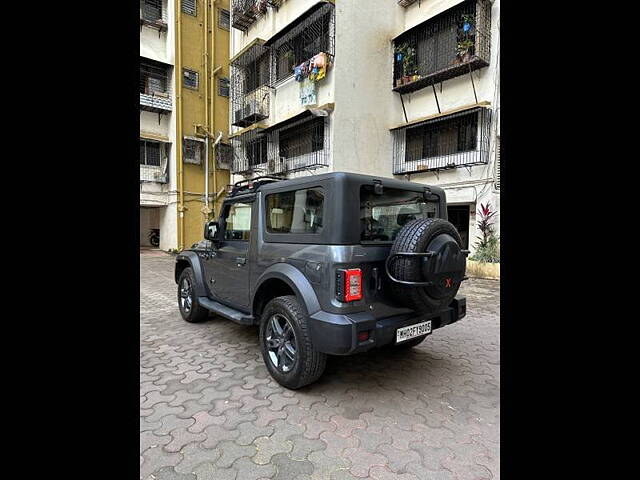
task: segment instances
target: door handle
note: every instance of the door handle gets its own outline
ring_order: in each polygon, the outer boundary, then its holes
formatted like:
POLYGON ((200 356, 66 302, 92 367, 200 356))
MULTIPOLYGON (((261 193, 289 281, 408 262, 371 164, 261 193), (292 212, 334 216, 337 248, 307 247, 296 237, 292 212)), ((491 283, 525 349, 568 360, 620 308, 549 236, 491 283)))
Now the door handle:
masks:
POLYGON ((238 266, 245 265, 246 263, 246 257, 236 257, 236 261, 238 265, 238 266))

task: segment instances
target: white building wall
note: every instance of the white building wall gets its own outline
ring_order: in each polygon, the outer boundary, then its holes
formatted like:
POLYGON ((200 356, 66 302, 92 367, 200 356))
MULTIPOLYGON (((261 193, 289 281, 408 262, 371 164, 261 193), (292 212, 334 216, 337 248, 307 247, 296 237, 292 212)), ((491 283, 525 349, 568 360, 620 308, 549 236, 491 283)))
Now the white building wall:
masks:
MULTIPOLYGON (((174 110, 161 114, 140 110, 140 135, 153 137, 166 138, 169 142, 167 163, 168 183, 145 182, 140 184, 140 235, 141 245, 148 245, 148 228, 160 228, 160 248, 164 250, 177 248, 177 188, 175 138, 176 128, 174 110)), ((163 7, 168 26, 167 31, 160 32, 156 29, 142 25, 140 33, 140 56, 174 66, 175 56, 175 0, 164 0, 163 7)), ((171 103, 175 110, 175 70, 173 69, 170 78, 171 103)))

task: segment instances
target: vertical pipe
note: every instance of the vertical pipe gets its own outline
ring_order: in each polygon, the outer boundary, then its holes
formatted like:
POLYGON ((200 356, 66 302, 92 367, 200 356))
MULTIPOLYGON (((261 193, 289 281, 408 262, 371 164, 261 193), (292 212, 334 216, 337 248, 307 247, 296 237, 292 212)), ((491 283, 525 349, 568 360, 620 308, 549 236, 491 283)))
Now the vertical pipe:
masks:
POLYGON ((205 221, 208 220, 209 208, 209 132, 211 128, 209 121, 209 59, 208 46, 209 24, 208 22, 210 9, 209 6, 209 0, 205 0, 204 17, 204 28, 203 41, 204 45, 203 62, 204 67, 203 69, 205 82, 204 83, 204 93, 205 99, 204 103, 205 107, 205 131, 206 135, 205 140, 205 168, 204 191, 204 198, 203 196, 205 221))
MULTIPOLYGON (((211 60, 212 72, 211 79, 212 91, 210 108, 211 110, 210 116, 211 120, 211 127, 208 132, 213 132, 217 126, 216 124, 215 109, 216 96, 214 94, 215 90, 215 73, 218 69, 213 70, 216 61, 215 42, 215 33, 214 35, 215 28, 213 19, 215 18, 214 11, 217 0, 212 0, 211 6, 212 14, 211 51, 211 60)), ((217 140, 213 147, 213 175, 214 195, 217 195, 217 167, 215 157, 215 148, 216 150, 217 140)), ((214 211, 215 209, 215 203, 216 197, 214 197, 214 211)))
POLYGON ((184 250, 184 188, 183 155, 182 94, 182 69, 181 46, 181 0, 175 0, 175 21, 176 25, 175 32, 175 67, 176 89, 176 138, 177 146, 176 150, 177 158, 177 170, 179 195, 178 218, 178 251, 184 250))

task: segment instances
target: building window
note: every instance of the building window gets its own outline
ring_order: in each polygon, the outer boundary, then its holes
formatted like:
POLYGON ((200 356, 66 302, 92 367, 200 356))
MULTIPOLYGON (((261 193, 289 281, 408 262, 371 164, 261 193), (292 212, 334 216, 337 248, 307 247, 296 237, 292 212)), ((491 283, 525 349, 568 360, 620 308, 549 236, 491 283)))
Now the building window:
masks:
POLYGON ((247 142, 244 148, 246 158, 248 162, 249 169, 250 168, 267 163, 267 136, 258 136, 258 137, 247 142))
POLYGON ((229 31, 230 29, 230 13, 228 10, 224 9, 219 9, 219 28, 229 31))
POLYGON ((271 194, 266 197, 266 217, 267 231, 271 233, 312 234, 322 233, 324 193, 321 187, 307 189, 271 194))
POLYGON ((149 59, 141 58, 140 63, 140 93, 152 95, 159 94, 169 94, 169 82, 170 66, 149 59))
POLYGON ((182 6, 182 12, 189 15, 193 16, 197 16, 197 5, 196 0, 181 0, 182 6))
POLYGON ((233 154, 233 149, 231 145, 223 143, 219 143, 216 147, 216 164, 217 168, 226 170, 230 170, 232 168, 233 154))
POLYGON ((393 162, 394 174, 412 173, 422 171, 437 170, 471 166, 488 163, 488 149, 490 118, 490 109, 478 107, 470 110, 425 121, 415 125, 399 128, 392 130, 393 142, 393 162))
POLYGON ((321 151, 324 149, 324 117, 318 117, 299 126, 286 129, 279 133, 279 157, 287 159, 321 151))
POLYGON ((268 44, 273 50, 275 57, 275 82, 282 81, 293 74, 293 68, 312 58, 317 54, 323 52, 332 57, 334 53, 334 40, 335 36, 334 21, 334 7, 330 4, 324 4, 305 19, 292 27, 283 35, 268 44))
POLYGON ((199 88, 199 76, 198 72, 188 69, 184 68, 183 71, 184 87, 196 90, 199 88))
POLYGON ((468 0, 416 26, 394 39, 394 82, 393 89, 401 93, 408 93, 469 72, 489 65, 490 49, 490 19, 491 3, 487 0, 468 0))
POLYGON ((161 163, 161 144, 158 142, 149 141, 145 140, 140 140, 140 165, 153 166, 160 167, 161 163))
POLYGON ((163 11, 162 0, 140 0, 141 18, 144 20, 152 23, 163 18, 163 11))
POLYGON ((258 41, 230 64, 231 81, 230 85, 232 121, 232 125, 244 128, 252 124, 268 118, 270 101, 270 70, 269 66, 270 60, 269 50, 260 42, 258 41))
POLYGON ((188 138, 184 138, 183 145, 183 159, 184 163, 201 165, 204 155, 204 142, 199 140, 188 138))
POLYGON ((229 97, 230 91, 230 82, 229 78, 223 77, 225 78, 219 78, 218 81, 218 94, 221 96, 225 97, 229 97))

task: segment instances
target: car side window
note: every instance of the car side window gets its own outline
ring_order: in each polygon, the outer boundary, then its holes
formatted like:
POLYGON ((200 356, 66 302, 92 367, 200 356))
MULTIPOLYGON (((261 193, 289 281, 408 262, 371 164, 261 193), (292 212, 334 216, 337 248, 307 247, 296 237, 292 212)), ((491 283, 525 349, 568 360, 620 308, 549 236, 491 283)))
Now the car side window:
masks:
POLYGON ((250 237, 251 223, 251 209, 252 205, 249 203, 242 203, 238 202, 230 205, 227 211, 227 216, 225 222, 224 240, 233 240, 248 241, 250 237))
POLYGON ((270 194, 266 198, 266 224, 268 233, 311 234, 317 234, 321 233, 323 225, 324 190, 320 187, 270 194))

